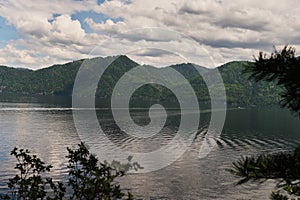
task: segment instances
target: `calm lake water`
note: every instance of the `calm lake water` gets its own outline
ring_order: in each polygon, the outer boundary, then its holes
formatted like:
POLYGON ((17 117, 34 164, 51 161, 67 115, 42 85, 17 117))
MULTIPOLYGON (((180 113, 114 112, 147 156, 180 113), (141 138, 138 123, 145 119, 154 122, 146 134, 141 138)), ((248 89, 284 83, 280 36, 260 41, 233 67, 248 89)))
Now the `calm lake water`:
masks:
MULTIPOLYGON (((230 174, 227 170, 232 162, 244 155, 250 155, 265 152, 273 152, 290 150, 300 144, 300 122, 298 118, 292 117, 288 111, 280 109, 233 109, 228 111, 224 129, 220 138, 216 139, 218 144, 210 154, 204 159, 198 159, 198 152, 203 139, 202 135, 198 136, 189 150, 176 162, 158 171, 144 174, 128 174, 120 180, 121 184, 130 189, 136 198, 145 199, 267 199, 274 186, 273 182, 267 182, 260 185, 250 183, 240 186, 234 186, 238 179, 230 174)), ((75 146, 80 140, 76 132, 71 110, 68 104, 46 103, 18 103, 0 102, 0 193, 5 191, 7 179, 14 175, 13 169, 15 161, 9 154, 14 146, 30 149, 34 153, 38 154, 45 162, 54 166, 53 175, 58 179, 66 175, 66 161, 67 147, 75 146)), ((109 111, 98 110, 98 117, 106 133, 112 141, 123 146, 134 146, 134 142, 138 143, 142 141, 127 138, 118 130, 109 111)), ((173 136, 180 122, 180 112, 176 110, 170 110, 166 126, 160 134, 159 140, 160 146, 168 142, 173 136)), ((147 111, 136 110, 131 113, 135 121, 140 124, 146 124, 149 120, 147 111)), ((201 116, 201 121, 199 129, 204 130, 207 126, 210 114, 203 112, 201 116)))

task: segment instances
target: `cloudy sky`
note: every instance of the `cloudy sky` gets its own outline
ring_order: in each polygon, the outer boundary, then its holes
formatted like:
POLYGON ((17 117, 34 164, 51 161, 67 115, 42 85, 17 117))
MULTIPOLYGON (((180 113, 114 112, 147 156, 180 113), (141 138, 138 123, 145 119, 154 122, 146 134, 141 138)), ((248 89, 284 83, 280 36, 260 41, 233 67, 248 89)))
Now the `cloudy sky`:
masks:
POLYGON ((57 63, 62 63, 88 57, 127 54, 140 63, 163 66, 168 64, 189 61, 210 67, 216 66, 234 60, 249 60, 261 50, 271 52, 273 45, 280 46, 286 44, 292 44, 300 50, 300 2, 296 0, 273 1, 269 0, 159 0, 112 0, 108 1, 98 0, 28 0, 24 1, 16 0, 0 0, 0 65, 31 68, 36 69, 48 66, 57 63))

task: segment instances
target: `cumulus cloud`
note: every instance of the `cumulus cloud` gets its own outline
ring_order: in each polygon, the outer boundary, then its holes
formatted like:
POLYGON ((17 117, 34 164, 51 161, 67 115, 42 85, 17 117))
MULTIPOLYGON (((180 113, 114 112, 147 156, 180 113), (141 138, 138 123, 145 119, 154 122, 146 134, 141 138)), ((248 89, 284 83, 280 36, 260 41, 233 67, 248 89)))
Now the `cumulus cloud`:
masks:
MULTIPOLYGON (((122 17, 128 31, 137 27, 162 27, 174 30, 188 35, 200 44, 204 45, 210 52, 217 65, 234 59, 245 60, 252 59, 252 55, 260 50, 269 50, 274 45, 294 44, 299 45, 299 38, 296 29, 299 25, 299 21, 295 19, 299 16, 297 9, 297 2, 293 0, 275 3, 271 1, 262 2, 257 0, 251 1, 226 0, 222 1, 206 0, 202 1, 192 0, 186 1, 182 0, 174 1, 161 1, 157 2, 143 1, 137 1, 133 0, 130 4, 125 4, 121 1, 108 1, 94 9, 111 17, 122 17)), ((141 44, 144 37, 150 46, 154 42, 161 42, 162 45, 166 40, 170 44, 175 41, 180 39, 161 35, 156 36, 150 33, 138 34, 131 34, 130 34, 118 33, 119 36, 141 44)), ((183 45, 181 49, 186 48, 187 52, 191 47, 183 45)))
POLYGON ((109 19, 102 23, 95 23, 93 19, 89 18, 86 18, 85 21, 92 29, 98 31, 96 32, 101 32, 103 34, 117 34, 126 30, 126 25, 125 23, 120 21, 115 23, 115 22, 110 19, 109 19))
POLYGON ((187 59, 180 55, 175 53, 174 51, 171 52, 163 49, 153 48, 148 48, 144 47, 146 48, 137 49, 127 53, 127 56, 140 64, 145 65, 143 64, 150 65, 157 67, 163 67, 172 65, 180 63, 187 63, 188 61, 187 59))
POLYGON ((120 0, 106 1, 98 6, 96 0, 73 1, 69 0, 61 1, 57 0, 51 1, 42 0, 38 1, 30 0, 26 1, 8 0, 1 0, 0 15, 6 19, 8 23, 16 28, 21 38, 8 42, 6 46, 0 49, 0 64, 24 66, 34 68, 44 67, 51 64, 64 62, 92 56, 104 56, 131 53, 131 57, 145 64, 165 65, 174 61, 179 62, 186 56, 195 61, 202 61, 201 65, 213 66, 212 61, 217 65, 234 60, 248 60, 260 50, 270 51, 273 45, 294 44, 297 48, 300 44, 300 35, 296 32, 300 29, 299 12, 300 4, 295 0, 289 0, 276 2, 269 0, 264 1, 256 0, 162 0, 158 1, 142 0, 134 0, 128 1, 120 0), (82 21, 73 19, 71 15, 82 11, 98 13, 106 17, 98 20, 92 17, 87 17, 82 21), (90 31, 83 27, 83 22, 89 27, 90 31), (185 54, 178 57, 178 52, 185 54), (174 52, 169 54, 164 52, 174 52))

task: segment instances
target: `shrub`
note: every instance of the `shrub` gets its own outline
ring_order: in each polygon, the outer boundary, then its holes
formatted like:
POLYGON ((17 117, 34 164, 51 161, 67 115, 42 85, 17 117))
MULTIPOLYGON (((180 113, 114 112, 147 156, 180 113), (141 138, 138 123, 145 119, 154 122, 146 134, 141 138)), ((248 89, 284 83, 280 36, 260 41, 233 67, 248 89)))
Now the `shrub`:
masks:
POLYGON ((54 182, 52 178, 46 175, 50 172, 52 165, 47 165, 39 158, 35 155, 31 155, 29 150, 19 149, 16 147, 10 152, 17 160, 15 168, 19 173, 12 178, 8 182, 9 193, 4 195, 0 195, 0 199, 32 200, 41 199, 53 200, 56 199, 82 199, 86 200, 101 199, 133 199, 133 195, 129 191, 125 191, 117 182, 117 178, 124 176, 126 172, 132 169, 137 170, 142 168, 137 162, 131 163, 132 157, 128 157, 128 163, 122 165, 120 162, 114 161, 110 164, 105 161, 102 164, 95 155, 91 154, 84 143, 80 143, 76 149, 67 148, 68 152, 67 158, 68 162, 69 178, 63 182, 54 182), (68 193, 66 192, 66 188, 68 188, 68 193))

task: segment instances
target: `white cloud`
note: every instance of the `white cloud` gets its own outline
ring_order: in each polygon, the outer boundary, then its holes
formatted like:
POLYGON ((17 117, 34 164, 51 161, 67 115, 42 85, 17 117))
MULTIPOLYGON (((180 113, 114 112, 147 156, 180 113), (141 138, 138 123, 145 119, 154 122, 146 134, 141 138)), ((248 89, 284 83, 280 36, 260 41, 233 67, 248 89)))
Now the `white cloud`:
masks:
MULTIPOLYGON (((295 0, 278 1, 242 0, 162 0, 158 1, 140 0, 125 1, 121 0, 106 1, 98 6, 96 0, 73 1, 69 0, 61 1, 32 0, 24 1, 11 0, 7 1, 0 0, 2 4, 0 8, 0 15, 6 18, 9 24, 13 25, 19 32, 21 39, 9 42, 7 46, 0 50, 0 64, 18 65, 35 68, 42 67, 58 62, 60 63, 81 58, 88 57, 91 50, 96 46, 99 47, 91 54, 104 56, 108 55, 123 54, 127 52, 141 52, 149 47, 177 52, 179 50, 193 58, 205 53, 212 57, 217 65, 233 60, 248 60, 260 50, 271 50, 272 45, 278 45, 291 44, 300 45, 300 37, 298 32, 300 28, 299 11, 300 4, 295 0), (80 22, 71 18, 71 14, 81 11, 89 11, 91 10, 106 15, 108 19, 99 21, 88 16, 84 22, 96 33, 87 33, 80 22), (171 29, 187 35, 194 39, 193 41, 175 32, 163 30, 164 29, 171 29), (156 29, 140 29, 147 27, 162 27, 161 32, 156 29), (122 19, 115 22, 116 17, 122 19), (60 15, 54 17, 54 13, 60 15)), ((157 56, 141 55, 137 58, 142 62, 163 65, 176 58, 161 54, 161 59, 157 56)))
POLYGON ((51 32, 53 37, 59 41, 63 42, 62 43, 66 41, 69 43, 74 43, 72 44, 80 43, 81 41, 85 36, 85 32, 81 27, 81 25, 79 21, 77 20, 72 20, 70 16, 68 15, 62 15, 58 17, 51 23, 52 27, 50 31, 51 32))
POLYGON ((92 18, 88 18, 84 20, 90 27, 98 32, 101 32, 103 34, 117 34, 126 30, 126 24, 124 22, 120 21, 116 22, 116 23, 114 22, 110 19, 106 20, 106 22, 100 23, 95 23, 92 18))
MULTIPOLYGON (((6 48, 0 49, 0 63, 7 63, 12 65, 16 67, 33 66, 30 68, 37 66, 37 63, 46 63, 50 64, 51 63, 55 60, 48 57, 48 56, 37 58, 37 57, 34 51, 30 50, 21 50, 14 47, 13 45, 9 44, 5 47, 6 48)), ((45 68, 45 65, 41 65, 44 66, 45 68)))

